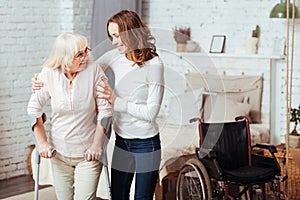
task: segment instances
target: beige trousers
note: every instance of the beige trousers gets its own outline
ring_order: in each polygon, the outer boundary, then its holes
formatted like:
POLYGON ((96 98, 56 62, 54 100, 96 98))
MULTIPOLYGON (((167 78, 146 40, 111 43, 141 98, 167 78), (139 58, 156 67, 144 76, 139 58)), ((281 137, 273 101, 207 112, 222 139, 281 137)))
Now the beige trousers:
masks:
POLYGON ((58 200, 94 200, 96 197, 96 192, 97 188, 102 167, 102 164, 98 161, 87 162, 82 158, 74 158, 62 156, 61 154, 57 153, 55 157, 51 159, 54 180, 54 184, 56 195, 58 200))

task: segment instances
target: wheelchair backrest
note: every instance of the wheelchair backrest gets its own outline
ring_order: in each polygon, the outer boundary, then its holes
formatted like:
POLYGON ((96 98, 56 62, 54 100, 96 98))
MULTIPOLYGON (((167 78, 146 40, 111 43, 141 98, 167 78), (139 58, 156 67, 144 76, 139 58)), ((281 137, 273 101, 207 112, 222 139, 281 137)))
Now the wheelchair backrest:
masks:
POLYGON ((241 120, 243 121, 220 123, 199 123, 199 130, 200 146, 206 149, 210 149, 214 150, 216 154, 216 158, 222 169, 232 170, 242 166, 250 165, 251 161, 251 145, 249 129, 246 120, 241 120))

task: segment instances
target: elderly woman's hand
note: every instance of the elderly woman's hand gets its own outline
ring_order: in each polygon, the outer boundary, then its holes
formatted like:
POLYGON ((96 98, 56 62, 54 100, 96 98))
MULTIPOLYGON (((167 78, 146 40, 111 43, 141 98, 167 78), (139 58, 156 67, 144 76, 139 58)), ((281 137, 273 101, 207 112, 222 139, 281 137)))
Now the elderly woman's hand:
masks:
POLYGON ((55 156, 55 151, 54 147, 47 142, 45 141, 38 145, 38 151, 41 157, 46 158, 51 158, 55 156))
POLYGON ((101 156, 102 152, 102 147, 94 145, 93 145, 89 148, 88 148, 84 155, 85 160, 88 161, 96 161, 96 160, 100 161, 101 156))
POLYGON ((114 104, 116 97, 117 97, 114 92, 110 86, 108 82, 108 79, 106 77, 102 77, 102 82, 98 84, 97 85, 96 89, 97 93, 97 98, 101 98, 106 100, 110 102, 112 104, 114 104))

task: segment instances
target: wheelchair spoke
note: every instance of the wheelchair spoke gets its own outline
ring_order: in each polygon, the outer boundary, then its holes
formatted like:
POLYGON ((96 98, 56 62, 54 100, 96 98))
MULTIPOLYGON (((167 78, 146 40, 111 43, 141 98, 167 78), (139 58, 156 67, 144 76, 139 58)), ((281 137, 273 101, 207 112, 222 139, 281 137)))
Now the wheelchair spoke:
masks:
POLYGON ((184 189, 182 190, 187 192, 182 195, 182 196, 187 199, 191 200, 196 199, 204 199, 202 191, 203 187, 201 186, 201 182, 196 172, 191 166, 190 168, 186 168, 186 170, 182 175, 181 177, 182 181, 182 186, 184 189))

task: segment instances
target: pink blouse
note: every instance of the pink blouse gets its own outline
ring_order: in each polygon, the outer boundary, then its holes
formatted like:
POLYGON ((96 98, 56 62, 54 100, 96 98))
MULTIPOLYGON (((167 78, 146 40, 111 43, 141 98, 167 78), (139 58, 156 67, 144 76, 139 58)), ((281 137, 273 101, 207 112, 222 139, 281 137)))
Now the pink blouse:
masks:
POLYGON ((96 84, 101 82, 101 77, 105 76, 102 69, 94 63, 90 63, 85 70, 79 72, 72 83, 72 90, 70 86, 70 81, 60 69, 52 69, 48 67, 44 67, 39 75, 38 79, 44 82, 44 87, 31 95, 27 110, 28 114, 35 116, 35 118, 41 117, 43 113, 43 108, 50 99, 51 101, 51 108, 52 110, 50 122, 51 126, 51 130, 48 136, 48 140, 58 152, 65 156, 72 157, 81 157, 86 150, 92 144, 96 126, 96 120, 100 120, 105 117, 110 117, 112 114, 112 109, 111 104, 107 101, 96 97, 96 84))

